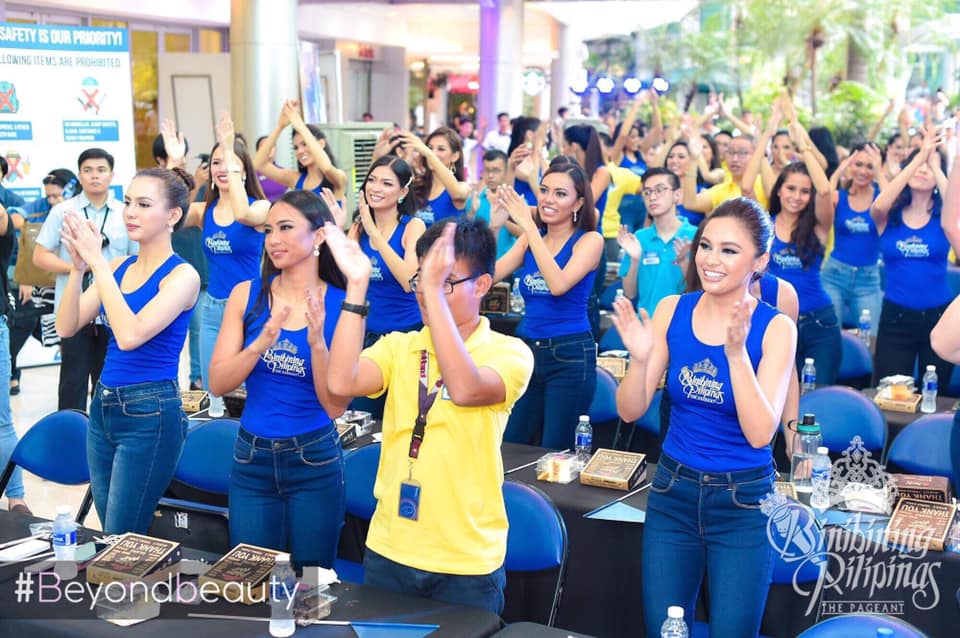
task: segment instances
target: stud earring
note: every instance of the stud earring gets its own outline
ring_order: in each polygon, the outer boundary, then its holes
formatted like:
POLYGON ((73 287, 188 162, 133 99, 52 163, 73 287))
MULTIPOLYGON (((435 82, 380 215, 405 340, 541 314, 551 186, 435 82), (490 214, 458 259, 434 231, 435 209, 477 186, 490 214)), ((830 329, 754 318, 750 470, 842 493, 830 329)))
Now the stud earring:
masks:
POLYGON ((315 245, 313 252, 313 256, 318 257, 319 257, 320 253, 320 247, 319 245, 315 245))
POLYGON ((404 199, 405 198, 401 197, 398 199, 398 203, 401 204, 403 203, 404 199))

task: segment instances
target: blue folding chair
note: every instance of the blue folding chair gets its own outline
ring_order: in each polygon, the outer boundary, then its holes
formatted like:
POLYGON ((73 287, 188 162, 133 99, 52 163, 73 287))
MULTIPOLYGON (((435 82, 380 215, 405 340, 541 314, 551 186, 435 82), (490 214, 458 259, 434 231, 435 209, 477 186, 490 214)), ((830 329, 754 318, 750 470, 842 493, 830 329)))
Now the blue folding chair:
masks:
POLYGON ((509 527, 504 567, 507 572, 532 572, 558 568, 558 575, 546 624, 552 627, 555 621, 563 591, 568 553, 568 537, 565 523, 558 509, 549 497, 536 487, 512 481, 505 481, 503 485, 503 495, 509 527))
POLYGON ((616 291, 623 288, 623 284, 621 280, 617 279, 610 284, 603 290, 598 299, 600 309, 608 310, 612 310, 612 304, 616 297, 616 291))
POLYGON ((225 494, 229 492, 230 477, 233 461, 233 450, 239 429, 239 421, 232 419, 217 419, 202 423, 188 432, 175 474, 176 479, 192 487, 216 494, 225 494))
MULTIPOLYGON (((347 514, 366 521, 371 519, 376 508, 377 502, 374 496, 374 486, 379 462, 381 447, 378 442, 355 450, 344 457, 345 472, 346 508, 347 514)), ((363 564, 357 562, 337 557, 334 562, 334 569, 342 580, 359 583, 364 583, 363 564)))
POLYGON ((914 474, 944 476, 955 482, 958 477, 954 476, 949 444, 954 420, 953 414, 940 413, 923 416, 911 423, 894 438, 887 454, 886 463, 895 469, 914 474))
POLYGON ((631 450, 633 438, 637 428, 644 430, 659 437, 661 430, 661 405, 663 394, 663 389, 658 389, 653 396, 646 412, 634 423, 634 427, 630 430, 624 450, 631 450))
POLYGON ((830 386, 816 389, 800 397, 799 414, 813 413, 820 424, 824 445, 833 453, 840 453, 848 449, 853 438, 859 434, 866 449, 873 452, 883 452, 887 438, 887 424, 880 409, 869 399, 855 390, 840 386, 830 386))
MULTIPOLYGON (((0 477, 0 495, 5 491, 16 466, 48 481, 65 485, 82 485, 90 482, 86 451, 88 416, 79 410, 61 410, 41 418, 21 437, 0 477)), ((93 503, 91 490, 88 486, 75 520, 79 524, 83 523, 93 503)))
POLYGON ((615 326, 610 326, 602 335, 599 342, 598 347, 600 353, 612 350, 626 350, 619 333, 615 326))
POLYGON ((873 373, 873 362, 871 353, 863 342, 856 336, 846 331, 842 331, 842 357, 837 379, 838 384, 851 386, 850 381, 860 381, 863 388, 867 386, 873 373))
POLYGON ((594 393, 588 413, 592 424, 600 423, 618 420, 616 405, 617 382, 613 375, 603 368, 597 367, 596 372, 597 380, 594 393))
POLYGON ((877 629, 884 628, 890 629, 896 638, 929 638, 927 634, 906 622, 892 616, 857 613, 832 617, 819 623, 800 634, 797 638, 873 638, 876 634, 877 629))

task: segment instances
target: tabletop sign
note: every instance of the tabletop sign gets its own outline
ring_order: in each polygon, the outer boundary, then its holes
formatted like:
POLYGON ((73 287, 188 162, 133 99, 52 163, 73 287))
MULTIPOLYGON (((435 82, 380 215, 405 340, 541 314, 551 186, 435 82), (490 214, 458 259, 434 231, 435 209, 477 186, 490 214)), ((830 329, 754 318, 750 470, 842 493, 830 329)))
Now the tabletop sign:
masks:
POLYGON ((905 498, 899 501, 887 526, 886 537, 887 542, 892 544, 920 550, 929 549, 936 551, 943 551, 946 537, 955 517, 956 507, 951 504, 931 502, 905 498))
POLYGON ((102 552, 86 569, 86 579, 91 584, 107 583, 118 581, 161 580, 170 574, 179 572, 179 563, 182 555, 180 543, 133 533, 126 533, 114 544, 102 552))
POLYGON ((592 457, 580 474, 580 480, 582 484, 616 489, 626 491, 630 490, 644 480, 646 473, 646 454, 600 448, 592 457))
POLYGON ((239 601, 248 605, 263 602, 268 595, 269 576, 274 566, 276 556, 283 552, 246 544, 239 544, 219 560, 204 574, 197 579, 202 588, 207 582, 216 587, 220 596, 225 597, 229 594, 229 601, 234 602, 239 601))
POLYGON ((492 287, 481 301, 481 312, 488 314, 507 314, 509 311, 510 288, 508 284, 501 282, 492 287))
POLYGON ((950 482, 946 477, 891 473, 890 477, 895 483, 899 497, 917 500, 944 503, 951 502, 952 494, 950 482))
POLYGON ((898 386, 888 386, 879 390, 874 398, 874 402, 880 409, 899 412, 912 413, 917 413, 922 395, 913 393, 908 389, 898 386))

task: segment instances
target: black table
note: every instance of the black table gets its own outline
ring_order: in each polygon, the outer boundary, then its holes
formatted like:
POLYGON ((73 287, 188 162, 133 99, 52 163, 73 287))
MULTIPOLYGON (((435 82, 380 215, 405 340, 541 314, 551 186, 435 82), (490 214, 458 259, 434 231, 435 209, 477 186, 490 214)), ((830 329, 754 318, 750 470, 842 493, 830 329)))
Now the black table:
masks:
POLYGON ((525 622, 517 622, 509 625, 495 635, 495 638, 592 638, 586 634, 570 632, 562 629, 553 628, 538 624, 525 622))
MULTIPOLYGON (((15 582, 22 566, 0 566, 0 636, 27 636, 31 638, 45 636, 131 636, 149 638, 169 638, 173 635, 236 638, 266 636, 266 624, 262 621, 195 618, 188 615, 198 613, 222 616, 269 617, 269 609, 264 603, 248 606, 221 601, 201 605, 168 604, 162 605, 160 617, 129 628, 122 628, 96 618, 87 598, 83 604, 54 603, 41 604, 36 594, 30 602, 17 603, 15 596, 15 582)), ((483 638, 494 634, 501 626, 500 617, 481 609, 446 604, 416 597, 397 594, 372 587, 347 583, 332 587, 330 593, 338 597, 329 620, 361 620, 418 624, 435 624, 440 626, 431 636, 483 638)), ((41 519, 0 512, 0 540, 17 538, 28 535, 28 524, 41 519)), ((355 637, 354 632, 346 626, 314 626, 298 629, 296 636, 337 637, 355 637)), ((185 550, 185 558, 194 558, 202 554, 185 550)), ((97 533, 86 530, 81 534, 97 533)))
MULTIPOLYGON (((920 412, 912 413, 880 409, 886 421, 888 426, 887 448, 901 431, 916 420, 926 415, 920 412)), ((936 413, 954 413, 958 400, 955 398, 942 396, 938 394, 936 401, 936 413)), ((867 388, 859 391, 872 402, 877 392, 876 388, 867 388)))

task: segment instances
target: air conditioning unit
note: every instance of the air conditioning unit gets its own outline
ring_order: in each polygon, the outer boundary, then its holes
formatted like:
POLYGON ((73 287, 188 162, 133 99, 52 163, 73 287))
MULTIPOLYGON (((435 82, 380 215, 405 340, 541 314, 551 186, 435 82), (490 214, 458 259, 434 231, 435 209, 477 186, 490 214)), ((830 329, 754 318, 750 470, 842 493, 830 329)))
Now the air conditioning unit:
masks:
POLYGON ((365 178, 373 157, 374 148, 381 132, 392 124, 388 122, 351 122, 342 124, 324 124, 320 125, 339 168, 347 174, 346 196, 347 218, 350 219, 357 205, 356 193, 359 189, 361 181, 365 178))

